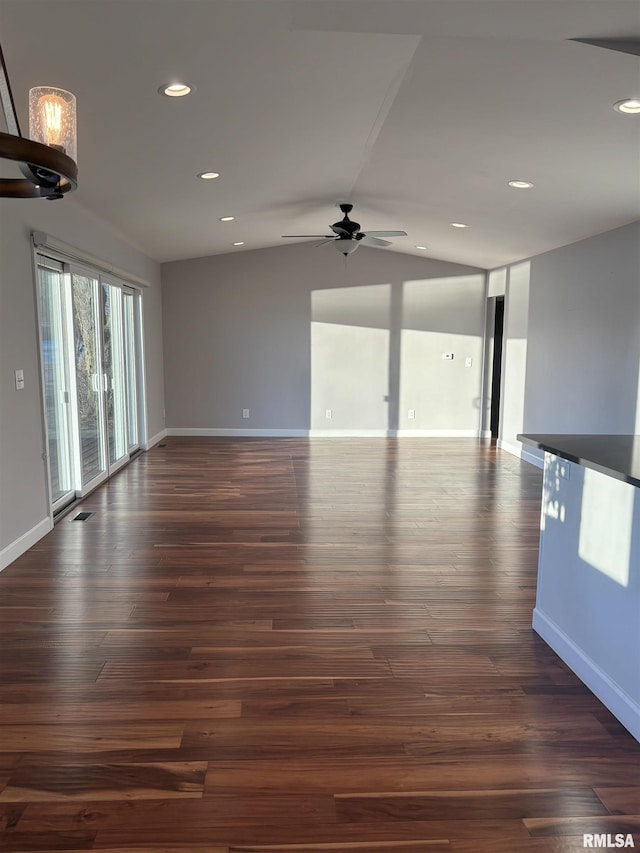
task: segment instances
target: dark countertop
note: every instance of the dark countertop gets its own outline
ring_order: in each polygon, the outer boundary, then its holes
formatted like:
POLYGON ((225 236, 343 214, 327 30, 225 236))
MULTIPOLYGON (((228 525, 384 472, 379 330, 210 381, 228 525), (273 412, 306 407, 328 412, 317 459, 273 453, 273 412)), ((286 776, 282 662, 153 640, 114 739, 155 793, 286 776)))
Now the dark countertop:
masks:
POLYGON ((621 435, 547 434, 520 434, 516 438, 523 443, 553 454, 636 486, 640 486, 640 435, 627 434, 621 435))

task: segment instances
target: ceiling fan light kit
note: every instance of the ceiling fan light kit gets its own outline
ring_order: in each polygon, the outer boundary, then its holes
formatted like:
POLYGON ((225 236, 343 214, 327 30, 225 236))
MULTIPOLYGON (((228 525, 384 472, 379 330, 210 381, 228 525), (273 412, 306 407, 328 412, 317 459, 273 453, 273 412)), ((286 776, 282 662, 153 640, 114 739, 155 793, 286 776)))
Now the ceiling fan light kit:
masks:
POLYGON ((354 240, 350 239, 337 239, 331 241, 337 250, 346 257, 348 255, 356 251, 358 247, 358 243, 354 240))
POLYGON ((281 235, 285 238, 300 237, 324 239, 324 243, 333 243, 341 254, 346 256, 354 252, 360 244, 379 247, 385 247, 391 245, 390 241, 381 238, 391 236, 397 237, 408 235, 405 231, 396 230, 376 231, 361 231, 360 223, 354 221, 349 218, 349 214, 353 208, 352 203, 341 203, 339 206, 344 215, 343 219, 333 223, 330 227, 334 234, 314 235, 281 235))
POLYGON ((0 158, 16 162, 25 178, 0 179, 0 197, 13 198, 38 198, 59 199, 77 188, 77 164, 76 101, 75 96, 63 89, 42 86, 31 89, 29 95, 29 124, 30 138, 22 137, 3 53, 0 47, 0 99, 8 133, 0 133, 0 158))

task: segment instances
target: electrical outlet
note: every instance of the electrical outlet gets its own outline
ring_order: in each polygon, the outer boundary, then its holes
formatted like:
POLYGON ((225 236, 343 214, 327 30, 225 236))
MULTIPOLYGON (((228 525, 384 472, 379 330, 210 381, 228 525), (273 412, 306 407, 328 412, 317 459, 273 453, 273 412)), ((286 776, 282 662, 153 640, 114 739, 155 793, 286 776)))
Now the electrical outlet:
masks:
POLYGON ((242 418, 245 419, 249 419, 250 415, 250 410, 247 408, 246 408, 242 410, 242 418))
POLYGON ((409 409, 408 412, 408 419, 412 420, 415 419, 415 409, 409 409))
POLYGON ((465 367, 469 368, 472 367, 472 357, 466 357, 465 360, 465 367))
POLYGON ((325 418, 328 419, 332 419, 332 409, 326 409, 325 414, 325 418))

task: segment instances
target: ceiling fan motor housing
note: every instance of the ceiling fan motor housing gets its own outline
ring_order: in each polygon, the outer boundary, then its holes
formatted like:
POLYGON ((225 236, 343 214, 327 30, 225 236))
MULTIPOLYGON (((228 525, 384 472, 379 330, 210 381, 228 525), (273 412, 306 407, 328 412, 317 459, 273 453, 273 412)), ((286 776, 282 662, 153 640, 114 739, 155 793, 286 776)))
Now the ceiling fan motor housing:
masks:
POLYGON ((338 233, 339 233, 342 239, 350 239, 357 233, 360 231, 360 224, 349 219, 349 212, 353 209, 353 205, 349 203, 340 203, 340 209, 344 214, 344 218, 337 222, 333 223, 332 229, 338 233))
POLYGON ((352 236, 360 230, 360 224, 356 222, 350 220, 346 218, 335 223, 334 223, 333 227, 340 231, 347 232, 348 236, 352 236))

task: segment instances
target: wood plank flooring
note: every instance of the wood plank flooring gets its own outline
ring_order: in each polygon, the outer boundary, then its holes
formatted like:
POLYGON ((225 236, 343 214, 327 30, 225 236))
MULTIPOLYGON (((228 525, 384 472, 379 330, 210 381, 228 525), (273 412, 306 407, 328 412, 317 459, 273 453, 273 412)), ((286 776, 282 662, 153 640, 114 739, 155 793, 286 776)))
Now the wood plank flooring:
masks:
POLYGON ((139 458, 83 502, 82 509, 96 513, 85 523, 66 516, 49 535, 0 575, 0 852, 105 850, 114 853, 517 853, 575 853, 583 850, 583 833, 631 833, 640 847, 640 747, 530 628, 535 595, 541 472, 486 443, 472 440, 255 440, 170 438, 139 458))

